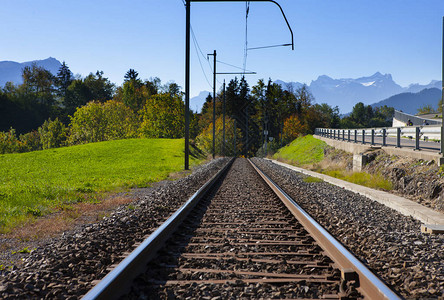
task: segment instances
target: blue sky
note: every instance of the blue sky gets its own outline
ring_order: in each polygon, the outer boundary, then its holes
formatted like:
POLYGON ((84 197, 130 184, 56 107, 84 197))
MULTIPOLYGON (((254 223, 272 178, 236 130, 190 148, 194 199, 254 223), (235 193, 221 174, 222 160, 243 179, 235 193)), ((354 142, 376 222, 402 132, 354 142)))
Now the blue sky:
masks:
MULTIPOLYGON (((309 83, 324 74, 334 78, 353 78, 371 75, 376 72, 391 73, 395 81, 403 86, 413 83, 427 84, 433 79, 441 80, 442 36, 442 18, 444 14, 444 0, 375 0, 369 1, 353 0, 277 0, 284 10, 294 34, 295 50, 285 47, 247 51, 247 69, 258 73, 248 77, 250 84, 255 84, 259 78, 268 78, 309 83)), ((137 70, 143 79, 156 76, 164 82, 173 81, 184 87, 185 10, 181 0, 131 0, 127 1, 105 0, 0 0, 0 34, 1 38, 0 61, 8 60, 21 62, 52 57, 66 62, 73 72, 84 75, 101 69, 112 82, 120 85, 127 70, 131 68, 137 70)), ((191 12, 192 27, 203 55, 192 45, 191 70, 191 98, 203 90, 211 90, 212 72, 205 56, 216 48, 219 60, 242 68, 244 58, 245 32, 245 3, 218 2, 214 3, 192 3, 191 12), (206 80, 199 63, 198 55, 210 84, 206 80)), ((248 47, 254 47, 286 43, 290 42, 290 34, 278 8, 274 4, 263 2, 251 2, 248 22, 248 47)), ((235 72, 239 70, 219 63, 218 72, 235 72)), ((219 75, 219 82, 232 77, 219 75)))

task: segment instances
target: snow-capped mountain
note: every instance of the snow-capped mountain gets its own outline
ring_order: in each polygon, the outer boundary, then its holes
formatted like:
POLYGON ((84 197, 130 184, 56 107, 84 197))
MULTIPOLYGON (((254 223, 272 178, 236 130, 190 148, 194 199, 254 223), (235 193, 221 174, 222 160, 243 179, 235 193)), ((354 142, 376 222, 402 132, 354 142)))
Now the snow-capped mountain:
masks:
MULTIPOLYGON (((359 102, 369 105, 382 100, 401 93, 416 93, 428 88, 441 88, 441 81, 434 80, 429 85, 412 84, 407 87, 402 87, 395 82, 390 74, 383 74, 377 72, 369 77, 334 79, 326 75, 319 76, 316 80, 312 81, 308 87, 315 99, 317 103, 326 103, 332 106, 338 106, 342 114, 350 112, 355 104, 359 102)), ((294 87, 299 87, 303 83, 295 82, 288 83, 278 80, 274 82, 281 84, 285 90, 288 84, 294 87)))
POLYGON ((333 79, 325 75, 319 76, 317 80, 311 82, 310 89, 317 102, 320 103, 325 102, 332 106, 338 106, 342 112, 346 112, 351 111, 352 107, 358 102, 362 102, 367 105, 402 92, 403 88, 394 82, 390 74, 382 74, 378 72, 371 76, 354 79, 350 78, 342 79, 333 79))
POLYGON ((429 84, 425 85, 415 84, 410 84, 406 90, 405 92, 416 93, 425 89, 435 88, 440 89, 442 88, 442 81, 434 80, 432 80, 429 84))
POLYGON ((50 57, 43 60, 37 60, 26 62, 21 63, 10 61, 0 61, 0 87, 4 86, 6 82, 10 81, 16 84, 22 84, 22 69, 27 66, 32 66, 33 63, 48 70, 54 75, 56 75, 61 65, 60 61, 54 58, 50 57))

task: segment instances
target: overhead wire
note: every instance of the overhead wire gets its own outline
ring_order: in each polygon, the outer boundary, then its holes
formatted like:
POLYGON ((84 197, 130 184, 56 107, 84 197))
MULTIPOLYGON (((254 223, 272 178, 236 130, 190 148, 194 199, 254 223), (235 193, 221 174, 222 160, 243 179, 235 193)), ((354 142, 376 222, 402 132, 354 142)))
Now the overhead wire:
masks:
POLYGON ((251 72, 251 70, 248 70, 242 67, 239 67, 225 62, 218 60, 215 61, 217 62, 231 67, 236 68, 241 70, 245 73, 246 71, 251 72))
MULTIPOLYGON (((194 46, 199 63, 201 69, 206 81, 212 90, 213 87, 209 80, 205 71, 202 64, 199 54, 203 56, 208 62, 210 69, 212 72, 212 68, 211 65, 208 60, 203 53, 200 47, 198 42, 191 25, 190 26, 191 38, 192 36, 194 46)), ((181 0, 184 6, 186 5, 184 0, 181 0)))

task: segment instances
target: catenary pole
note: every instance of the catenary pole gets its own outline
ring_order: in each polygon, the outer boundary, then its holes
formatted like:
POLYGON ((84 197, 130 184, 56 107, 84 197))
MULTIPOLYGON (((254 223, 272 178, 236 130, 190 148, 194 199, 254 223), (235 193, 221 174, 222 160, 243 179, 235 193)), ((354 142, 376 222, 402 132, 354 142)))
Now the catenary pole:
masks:
POLYGON ((215 156, 215 135, 216 109, 216 63, 216 59, 217 53, 216 55, 216 50, 214 50, 213 54, 208 54, 208 56, 213 56, 213 122, 212 149, 212 157, 214 160, 215 156))
POLYGON ((443 18, 443 22, 442 41, 442 100, 442 117, 441 136, 440 151, 442 156, 444 156, 444 16, 443 18))
POLYGON ((225 114, 226 110, 225 101, 226 100, 225 95, 225 81, 224 79, 223 86, 223 135, 222 152, 222 156, 225 156, 225 114))
POLYGON ((190 0, 185 0, 186 12, 186 43, 185 66, 185 112, 184 110, 185 118, 185 158, 184 169, 189 171, 189 109, 190 87, 190 0))

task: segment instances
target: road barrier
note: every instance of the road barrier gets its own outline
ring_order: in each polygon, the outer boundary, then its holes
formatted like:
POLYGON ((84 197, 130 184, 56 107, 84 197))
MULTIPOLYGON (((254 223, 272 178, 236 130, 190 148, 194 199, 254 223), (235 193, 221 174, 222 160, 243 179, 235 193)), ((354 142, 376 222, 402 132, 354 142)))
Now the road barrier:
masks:
POLYGON ((384 147, 393 145, 398 148, 405 147, 412 147, 416 150, 426 149, 433 150, 440 150, 441 130, 442 126, 428 125, 422 126, 393 127, 377 128, 355 129, 342 129, 318 128, 315 130, 315 134, 323 137, 349 142, 383 146, 384 147), (387 137, 397 138, 396 140, 389 144, 387 137), (375 142, 376 138, 379 138, 379 142, 375 142), (416 142, 412 145, 411 141, 416 142), (370 141, 365 138, 368 137, 370 141))

